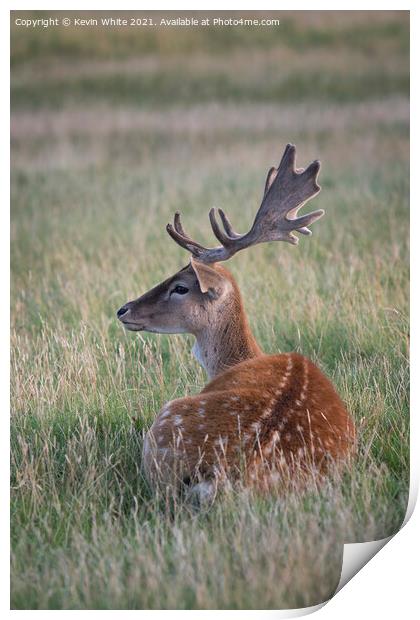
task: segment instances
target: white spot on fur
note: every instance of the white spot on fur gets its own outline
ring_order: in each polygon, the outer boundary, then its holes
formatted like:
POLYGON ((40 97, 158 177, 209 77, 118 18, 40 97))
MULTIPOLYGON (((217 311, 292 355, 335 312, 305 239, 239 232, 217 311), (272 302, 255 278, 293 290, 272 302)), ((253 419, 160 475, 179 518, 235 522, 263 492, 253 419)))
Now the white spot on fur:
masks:
POLYGON ((200 405, 204 405, 208 402, 205 400, 200 400, 199 403, 200 405))
POLYGON ((303 427, 299 424, 298 423, 297 427, 296 427, 298 432, 302 432, 303 431, 303 427))
POLYGON ((291 374, 293 366, 293 361, 290 355, 287 355, 288 359, 286 367, 286 371, 283 376, 283 378, 280 384, 280 388, 284 388, 291 374))
POLYGON ((198 414, 200 417, 204 417, 205 415, 205 408, 199 408, 198 410, 198 414))
POLYGON ((178 415, 177 414, 174 418, 174 423, 176 426, 180 426, 182 424, 183 420, 182 416, 178 415))
POLYGON ((296 399, 295 403, 299 408, 302 404, 301 400, 297 399, 296 399))
POLYGON ((301 392, 300 395, 300 400, 303 401, 306 399, 309 380, 308 379, 308 364, 306 358, 303 361, 303 371, 304 379, 301 392))
POLYGON ((238 396, 231 396, 230 399, 232 401, 239 401, 240 399, 240 397, 238 396))
POLYGON ((198 428, 201 430, 203 430, 205 427, 205 425, 203 424, 199 424, 198 428))

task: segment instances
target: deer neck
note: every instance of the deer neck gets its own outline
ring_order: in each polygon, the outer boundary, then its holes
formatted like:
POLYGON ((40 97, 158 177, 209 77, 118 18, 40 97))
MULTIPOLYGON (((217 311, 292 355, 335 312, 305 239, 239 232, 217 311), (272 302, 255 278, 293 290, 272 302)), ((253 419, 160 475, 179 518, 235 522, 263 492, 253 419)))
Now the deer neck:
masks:
POLYGON ((222 315, 217 315, 211 323, 195 335, 196 339, 192 352, 198 361, 206 371, 210 379, 231 367, 241 362, 261 355, 262 351, 252 333, 240 299, 228 305, 222 315))

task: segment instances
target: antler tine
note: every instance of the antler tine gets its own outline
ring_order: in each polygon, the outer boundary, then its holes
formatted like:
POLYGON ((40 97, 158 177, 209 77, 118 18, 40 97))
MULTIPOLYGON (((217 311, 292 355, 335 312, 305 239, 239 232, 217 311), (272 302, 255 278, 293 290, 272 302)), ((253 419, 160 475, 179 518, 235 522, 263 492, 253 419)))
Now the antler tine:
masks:
POLYGON ((185 249, 192 252, 192 250, 187 240, 179 233, 178 233, 170 223, 166 224, 166 229, 168 233, 176 243, 185 249))
POLYGON ((183 236, 188 237, 181 223, 181 217, 179 212, 177 210, 174 215, 174 226, 175 230, 183 236))
POLYGON ((218 212, 224 227, 229 237, 234 238, 238 238, 243 236, 235 232, 230 222, 230 221, 222 209, 218 208, 218 212))
POLYGON ((264 199, 273 182, 277 175, 278 171, 275 167, 271 167, 268 172, 265 184, 264 193, 263 197, 264 199))
POLYGON ((286 147, 278 168, 278 173, 283 174, 288 171, 296 172, 295 166, 296 158, 296 149, 295 145, 288 143, 286 147))
POLYGON ((209 217, 213 232, 218 240, 219 240, 223 247, 227 248, 231 247, 240 236, 233 229, 227 217, 221 209, 217 209, 221 218, 223 225, 227 234, 221 230, 218 221, 217 223, 215 208, 212 208, 209 213, 209 217))
POLYGON ((175 240, 177 244, 191 252, 195 255, 198 254, 197 250, 206 250, 206 248, 194 240, 186 234, 182 226, 179 212, 176 212, 174 216, 174 225, 167 223, 166 229, 170 236, 175 240))
POLYGON ((313 161, 306 169, 300 168, 296 169, 295 165, 296 157, 296 146, 288 144, 279 165, 277 169, 271 169, 267 181, 269 181, 269 188, 261 206, 262 208, 266 200, 282 202, 276 208, 280 207, 283 212, 287 209, 287 213, 293 209, 297 210, 302 207, 305 202, 319 192, 321 188, 317 183, 317 178, 321 165, 318 160, 313 161), (302 200, 298 203, 296 193, 302 194, 302 200))
MULTIPOLYGON (((321 188, 317 183, 317 179, 321 166, 320 160, 315 160, 305 169, 301 172, 297 173, 303 178, 313 180, 313 189, 317 194, 321 188)), ((298 169, 301 170, 303 169, 298 169)))
POLYGON ((312 231, 308 228, 307 227, 304 227, 297 229, 297 233, 298 231, 300 234, 309 236, 312 235, 312 231))
POLYGON ((211 208, 209 214, 209 218, 213 232, 217 239, 224 245, 229 245, 230 240, 227 236, 221 229, 216 219, 215 208, 211 208))

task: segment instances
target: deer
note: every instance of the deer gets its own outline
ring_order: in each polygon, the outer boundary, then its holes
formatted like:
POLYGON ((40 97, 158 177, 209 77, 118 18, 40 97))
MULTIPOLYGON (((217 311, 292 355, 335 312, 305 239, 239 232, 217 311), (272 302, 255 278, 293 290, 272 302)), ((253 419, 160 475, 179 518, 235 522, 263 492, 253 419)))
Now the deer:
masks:
POLYGON ((238 252, 260 243, 283 241, 297 246, 298 238, 294 232, 310 236, 309 226, 325 214, 323 209, 299 216, 300 208, 322 190, 317 181, 321 163, 315 160, 305 169, 296 167, 296 146, 288 144, 277 168, 270 168, 266 180, 262 202, 248 233, 237 234, 223 209, 218 209, 221 227, 213 207, 209 213, 211 228, 220 245, 212 248, 205 247, 186 234, 178 211, 166 228, 171 238, 191 255, 188 265, 136 299, 124 304, 116 314, 126 330, 168 334, 190 333, 195 337, 192 353, 207 372, 209 381, 198 394, 175 399, 164 404, 144 438, 142 464, 147 479, 153 488, 187 489, 188 496, 203 505, 213 502, 218 488, 228 482, 242 480, 245 484, 263 491, 289 488, 292 483, 302 484, 310 478, 325 476, 332 466, 338 466, 352 454, 355 438, 355 428, 351 417, 331 382, 311 360, 296 352, 269 354, 263 352, 252 333, 238 286, 230 272, 221 264, 238 252))

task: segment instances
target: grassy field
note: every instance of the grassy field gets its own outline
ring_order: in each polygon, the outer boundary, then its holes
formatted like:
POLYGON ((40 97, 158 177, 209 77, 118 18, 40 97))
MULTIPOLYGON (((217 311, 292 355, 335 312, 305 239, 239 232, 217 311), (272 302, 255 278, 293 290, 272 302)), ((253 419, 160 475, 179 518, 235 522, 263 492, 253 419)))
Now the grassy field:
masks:
POLYGON ((314 605, 332 595, 340 575, 343 542, 362 542, 395 533, 404 518, 409 484, 408 349, 408 13, 281 13, 282 25, 276 29, 235 29, 130 31, 90 29, 12 29, 12 415, 11 602, 17 609, 141 609, 263 609, 314 605), (246 231, 258 206, 267 168, 278 162, 287 141, 297 144, 299 164, 320 157, 322 193, 310 205, 328 212, 297 248, 284 244, 261 245, 232 259, 230 266, 241 287, 252 326, 266 352, 297 350, 311 357, 334 382, 355 419, 359 435, 357 459, 341 479, 329 481, 322 490, 262 499, 242 488, 220 497, 211 510, 196 515, 175 498, 154 497, 141 475, 142 435, 165 400, 199 391, 207 379, 191 355, 192 337, 126 334, 116 320, 116 309, 186 263, 189 257, 167 237, 164 226, 179 209, 192 236, 213 244, 207 213, 212 205, 225 207, 238 229, 246 231))

